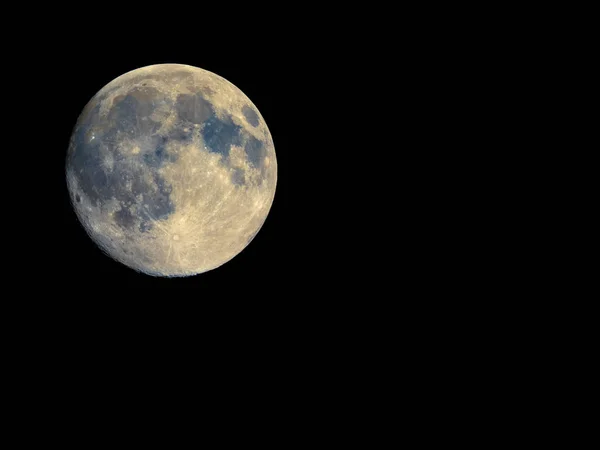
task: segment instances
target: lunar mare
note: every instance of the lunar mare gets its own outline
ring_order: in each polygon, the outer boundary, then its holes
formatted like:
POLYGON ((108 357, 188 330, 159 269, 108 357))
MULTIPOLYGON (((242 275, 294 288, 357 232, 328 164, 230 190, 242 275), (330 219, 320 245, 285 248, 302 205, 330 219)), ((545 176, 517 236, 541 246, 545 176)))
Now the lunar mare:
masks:
POLYGON ((108 83, 86 105, 73 130, 66 159, 66 180, 72 203, 80 221, 91 238, 109 256, 138 271, 157 276, 189 276, 215 269, 231 259, 245 248, 261 228, 273 203, 277 180, 277 163, 273 141, 267 125, 256 107, 241 90, 225 79, 209 71, 181 64, 159 64, 131 71, 108 83))

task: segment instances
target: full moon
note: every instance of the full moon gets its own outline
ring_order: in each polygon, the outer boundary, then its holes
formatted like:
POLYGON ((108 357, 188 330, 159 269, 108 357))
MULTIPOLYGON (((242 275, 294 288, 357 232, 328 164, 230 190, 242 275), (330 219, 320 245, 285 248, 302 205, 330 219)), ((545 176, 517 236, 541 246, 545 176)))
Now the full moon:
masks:
POLYGON ((177 277, 196 275, 219 267, 240 253, 256 235, 266 219, 274 199, 277 180, 277 163, 273 141, 267 125, 257 108, 243 92, 224 78, 200 68, 178 64, 158 64, 137 69, 120 76, 102 88, 85 106, 73 130, 66 158, 66 180, 72 204, 79 220, 93 241, 109 256, 135 270, 152 276, 177 277))

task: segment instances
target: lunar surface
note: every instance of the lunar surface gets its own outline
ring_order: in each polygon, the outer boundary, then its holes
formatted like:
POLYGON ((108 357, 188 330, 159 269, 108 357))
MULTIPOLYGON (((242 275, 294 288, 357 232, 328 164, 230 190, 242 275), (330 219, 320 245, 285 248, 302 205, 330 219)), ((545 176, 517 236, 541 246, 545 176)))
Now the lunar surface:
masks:
POLYGON ((255 105, 236 86, 214 73, 191 66, 175 64, 159 64, 134 70, 115 79, 100 90, 85 107, 76 124, 71 138, 66 161, 66 176, 69 193, 78 218, 93 241, 109 256, 133 269, 154 276, 190 276, 217 268, 241 252, 250 242, 264 223, 274 199, 277 179, 277 164, 273 140, 265 122, 255 105))

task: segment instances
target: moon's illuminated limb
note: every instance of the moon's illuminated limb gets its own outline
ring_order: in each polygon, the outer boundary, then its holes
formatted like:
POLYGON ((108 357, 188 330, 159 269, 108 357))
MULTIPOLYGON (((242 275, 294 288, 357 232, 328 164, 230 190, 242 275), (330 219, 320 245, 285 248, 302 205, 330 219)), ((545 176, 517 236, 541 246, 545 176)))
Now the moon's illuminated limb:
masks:
POLYGON ((242 251, 263 224, 273 202, 277 178, 277 164, 272 138, 264 120, 255 106, 237 87, 213 73, 194 67, 175 64, 163 64, 138 69, 118 77, 100 90, 84 109, 73 132, 67 160, 67 183, 77 215, 91 237, 110 256, 137 270, 160 276, 185 276, 204 272, 218 267, 242 251))

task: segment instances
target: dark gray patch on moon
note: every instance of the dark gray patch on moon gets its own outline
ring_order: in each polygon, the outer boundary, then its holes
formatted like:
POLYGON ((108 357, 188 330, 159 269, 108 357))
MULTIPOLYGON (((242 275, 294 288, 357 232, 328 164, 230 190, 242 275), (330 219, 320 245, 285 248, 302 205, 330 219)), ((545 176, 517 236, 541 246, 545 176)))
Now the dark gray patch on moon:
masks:
POLYGON ((214 111, 211 104, 199 94, 192 95, 182 94, 177 97, 177 106, 176 106, 179 116, 183 120, 196 124, 200 124, 214 114, 214 111))
POLYGON ((148 135, 157 132, 161 124, 150 119, 150 115, 155 111, 155 105, 147 92, 145 96, 138 94, 130 93, 125 96, 117 96, 113 101, 113 105, 108 116, 108 120, 114 127, 118 127, 121 131, 127 134, 148 135))
POLYGON ((263 142, 255 138, 254 136, 250 136, 248 140, 245 145, 245 150, 249 161, 255 168, 260 168, 264 162, 265 152, 265 148, 263 142))
POLYGON ((113 99, 113 103, 108 115, 108 121, 115 127, 119 127, 120 130, 129 134, 134 132, 137 124, 136 108, 137 102, 133 96, 128 95, 126 96, 118 96, 113 99))
POLYGON ((152 223, 146 220, 140 223, 139 230, 141 232, 147 232, 153 228, 152 225, 152 223))
POLYGON ((191 128, 185 128, 175 127, 170 130, 167 135, 168 139, 179 141, 189 141, 192 139, 193 133, 191 128))
POLYGON ((237 185, 241 185, 245 184, 245 177, 244 172, 242 169, 236 168, 233 172, 231 176, 231 180, 233 184, 237 185))
POLYGON ((252 108, 247 105, 246 105, 242 108, 242 112, 247 121, 254 127, 257 127, 259 124, 259 118, 257 114, 252 108))
POLYGON ((168 138, 164 137, 158 137, 154 145, 152 150, 143 154, 142 157, 145 163, 153 168, 158 168, 167 163, 171 162, 175 162, 177 160, 177 156, 168 152, 166 146, 167 146, 168 138))
POLYGON ((143 194, 143 201, 144 205, 148 205, 147 210, 155 219, 165 219, 174 212, 175 208, 170 198, 170 195, 172 191, 172 187, 163 180, 156 172, 154 175, 154 181, 159 190, 152 192, 146 192, 143 194))
POLYGON ((109 178, 107 174, 99 167, 95 167, 92 172, 91 183, 96 191, 100 194, 110 191, 109 178))
POLYGON ((162 220, 167 218, 175 211, 175 207, 170 198, 172 188, 157 174, 154 174, 154 179, 157 189, 153 189, 153 187, 146 185, 141 193, 142 197, 141 205, 137 205, 137 216, 143 220, 141 221, 162 220))
POLYGON ((134 217, 131 212, 127 209, 121 209, 114 213, 114 219, 117 224, 123 228, 129 229, 134 225, 135 221, 134 217))
MULTIPOLYGON (((129 159, 120 157, 115 147, 122 133, 151 133, 155 126, 147 127, 139 124, 138 107, 146 107, 131 94, 118 99, 110 112, 107 121, 99 116, 99 105, 91 106, 74 133, 72 150, 68 156, 67 163, 77 179, 78 186, 94 206, 98 206, 113 198, 125 205, 137 204, 137 196, 142 196, 143 212, 142 219, 158 219, 167 217, 176 209, 170 198, 171 189, 154 169, 174 159, 174 155, 170 155, 166 150, 167 138, 157 136, 148 142, 149 149, 129 159), (103 167, 100 150, 102 144, 107 148, 115 162, 112 172, 103 167), (145 163, 152 174, 152 183, 148 182, 139 166, 140 162, 145 163), (94 139, 89 138, 93 127, 94 139)), ((128 227, 132 225, 130 215, 137 216, 136 210, 132 213, 122 209, 115 214, 115 220, 122 226, 128 227)))
POLYGON ((204 139, 209 151, 221 154, 224 158, 228 157, 231 145, 241 145, 242 141, 241 136, 241 132, 242 128, 234 123, 231 116, 227 115, 223 120, 214 115, 206 121, 202 132, 204 139))

